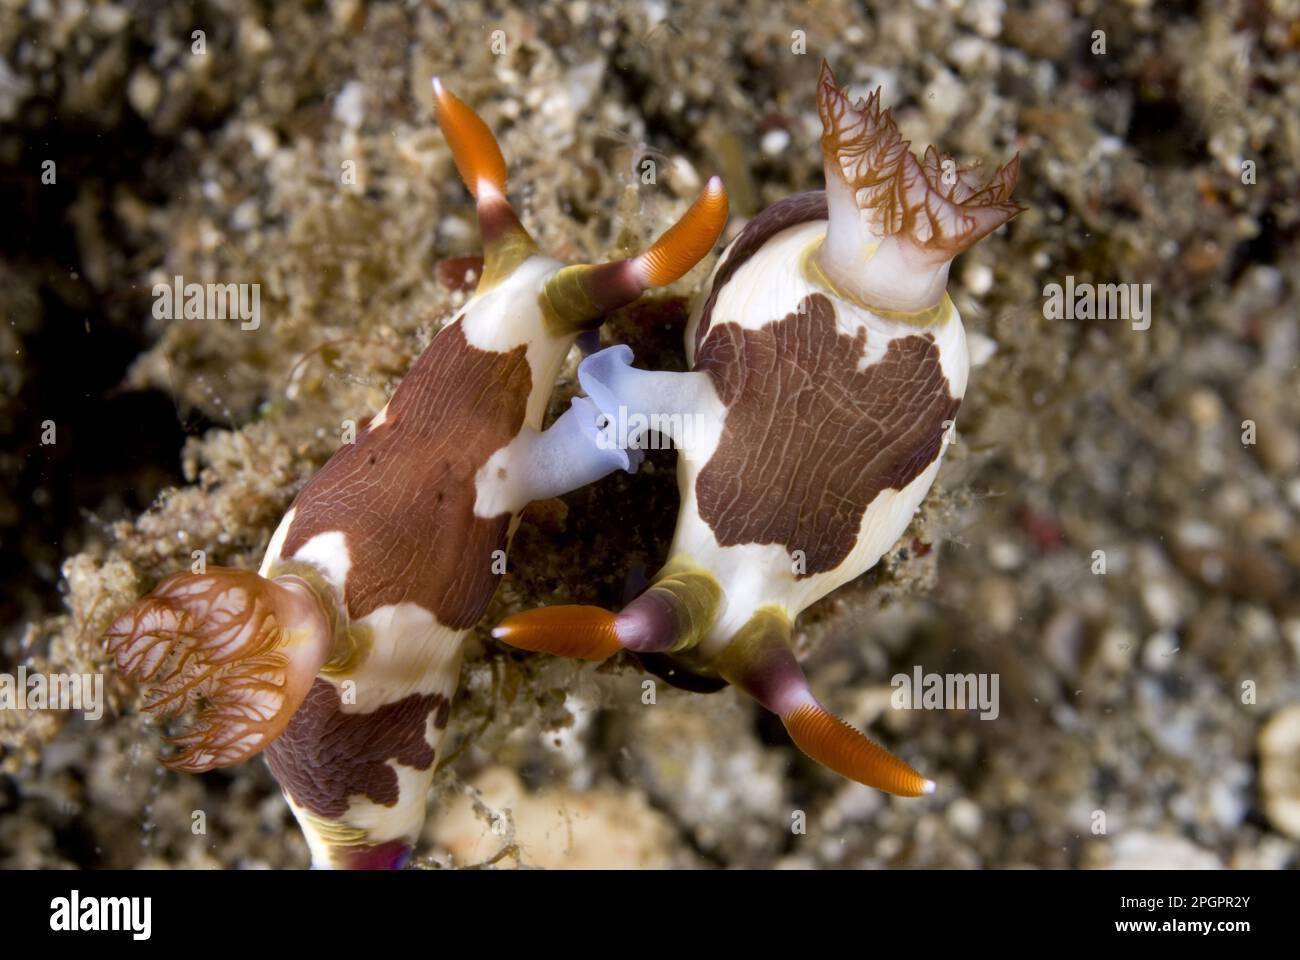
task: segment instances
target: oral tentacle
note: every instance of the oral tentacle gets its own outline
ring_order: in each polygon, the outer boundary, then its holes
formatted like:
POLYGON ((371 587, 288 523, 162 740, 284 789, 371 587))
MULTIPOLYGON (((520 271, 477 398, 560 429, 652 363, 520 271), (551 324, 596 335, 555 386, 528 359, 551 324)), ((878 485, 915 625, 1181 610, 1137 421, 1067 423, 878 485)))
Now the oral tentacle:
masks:
POLYGON ((892 794, 911 797, 933 793, 936 785, 846 722, 830 713, 816 700, 791 648, 791 621, 785 611, 772 605, 759 608, 710 666, 780 718, 797 747, 809 757, 849 779, 892 794))
POLYGON ((721 406, 710 378, 705 373, 645 370, 632 366, 633 354, 628 346, 620 344, 605 349, 583 360, 578 369, 579 382, 592 401, 608 419, 609 434, 626 446, 639 446, 646 433, 653 431, 669 436, 675 445, 689 455, 692 444, 702 437, 705 418, 712 418, 715 425, 721 413, 721 406))
POLYGON ((728 211, 728 197, 719 177, 712 177, 684 215, 644 252, 636 257, 598 265, 575 265, 563 268, 550 278, 539 298, 548 323, 556 334, 572 333, 597 326, 605 314, 633 302, 648 289, 668 285, 687 273, 716 243, 726 222, 728 211))
POLYGON ((543 432, 525 426, 511 443, 495 453, 479 471, 476 480, 475 515, 485 517, 517 512, 531 502, 559 496, 598 480, 615 471, 635 472, 641 457, 640 451, 623 449, 601 425, 608 419, 588 397, 574 397, 568 410, 543 432))
POLYGON ((167 738, 180 752, 161 761, 173 769, 195 773, 242 762, 267 747, 282 734, 333 649, 333 625, 328 612, 308 583, 293 575, 269 580, 249 571, 212 567, 202 574, 181 573, 169 577, 123 615, 106 632, 107 647, 121 673, 148 687, 143 710, 167 718, 199 706, 194 722, 182 735, 167 738))
POLYGON ((507 199, 507 166, 496 139, 484 121, 435 77, 432 81, 436 119, 448 143, 461 178, 475 199, 484 250, 484 266, 477 289, 481 292, 490 289, 512 273, 519 264, 537 252, 537 245, 523 226, 507 199))

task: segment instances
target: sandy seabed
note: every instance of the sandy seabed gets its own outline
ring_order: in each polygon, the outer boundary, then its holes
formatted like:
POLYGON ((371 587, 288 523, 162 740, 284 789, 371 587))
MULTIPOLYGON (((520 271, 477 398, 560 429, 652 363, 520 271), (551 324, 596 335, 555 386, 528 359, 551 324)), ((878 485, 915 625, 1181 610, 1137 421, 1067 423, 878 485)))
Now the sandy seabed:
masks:
MULTIPOLYGON (((620 605, 629 579, 663 561, 677 503, 671 451, 652 453, 642 469, 529 509, 514 543, 510 574, 469 648, 431 817, 415 865, 910 867, 1218 866, 1280 868, 1300 866, 1300 470, 1300 77, 1300 3, 1190 4, 1023 2, 786 5, 548 2, 522 9, 477 3, 159 4, 0 1, 0 425, 0 526, 5 582, 0 670, 102 674, 108 706, 100 720, 49 710, 0 710, 0 867, 304 867, 308 850, 262 761, 198 777, 164 771, 156 729, 137 714, 137 693, 112 673, 98 637, 114 615, 201 549, 212 563, 253 568, 291 497, 336 447, 339 422, 379 409, 415 356, 466 295, 440 262, 477 252, 474 212, 431 115, 429 77, 442 76, 497 132, 510 165, 512 196, 541 247, 566 260, 597 260, 636 250, 681 212, 709 174, 722 174, 732 196, 731 234, 770 202, 822 184, 814 81, 823 56, 858 94, 880 85, 906 136, 990 168, 1020 150, 1022 215, 955 262, 949 287, 970 335, 973 367, 955 444, 914 526, 873 572, 827 598, 798 621, 798 648, 823 699, 939 781, 935 797, 900 801, 843 780, 801 757, 772 718, 730 690, 706 696, 659 687, 654 705, 643 704, 643 672, 628 658, 595 668, 504 650, 486 632, 505 613, 548 601, 620 605), (154 317, 151 290, 174 279, 260 284, 262 326, 154 317), (891 677, 916 670, 998 676, 999 711, 890 709, 891 677), (1149 284, 1150 323, 1052 316, 1044 289, 1072 282, 1149 284)), ((622 312, 603 331, 649 365, 680 369, 684 308, 713 259, 667 291, 622 312)), ((577 388, 571 359, 552 406, 561 411, 577 388)))

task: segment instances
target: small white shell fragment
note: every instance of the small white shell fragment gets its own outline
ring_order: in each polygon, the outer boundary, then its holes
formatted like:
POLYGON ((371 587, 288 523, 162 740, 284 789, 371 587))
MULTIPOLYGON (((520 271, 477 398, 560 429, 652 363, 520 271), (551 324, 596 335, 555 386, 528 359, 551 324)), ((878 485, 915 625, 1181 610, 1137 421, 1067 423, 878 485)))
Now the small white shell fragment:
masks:
POLYGON ((1170 631, 1160 631, 1149 637, 1144 646, 1142 659, 1144 667, 1151 672, 1162 673, 1170 669, 1178 652, 1178 642, 1176 636, 1170 631))
POLYGON ((440 221, 439 228, 441 234, 448 239, 467 240, 474 235, 474 231, 466 221, 458 217, 452 216, 447 216, 440 221))
POLYGON ((359 128, 364 118, 364 101, 365 91, 364 86, 361 82, 353 80, 346 83, 339 93, 334 102, 333 113, 334 118, 345 126, 354 129, 359 128))
MULTIPOLYGON (((141 117, 148 118, 152 117, 160 101, 162 92, 162 83, 154 74, 144 67, 138 67, 132 73, 127 86, 127 98, 132 107, 141 117)), ((0 68, 0 85, 3 85, 3 70, 0 68)))
POLYGON ((982 296, 993 288, 994 276, 992 268, 986 264, 980 263, 974 263, 965 270, 964 278, 967 288, 976 296, 982 296))
POLYGON ((1017 569, 1023 561, 1023 554, 1019 546, 1009 540, 1000 538, 991 540, 988 550, 990 564, 996 569, 1005 571, 1017 569))
POLYGON ((685 156, 677 156, 672 159, 670 167, 670 180, 674 188, 682 195, 691 195, 698 191, 702 185, 699 174, 692 163, 685 156))
POLYGON ((763 153, 769 156, 779 155, 789 144, 791 140, 790 134, 784 129, 777 127, 766 132, 761 138, 760 145, 763 153))
POLYGON ((245 134, 253 151, 254 155, 260 159, 265 159, 271 156, 278 147, 278 137, 272 129, 262 123, 250 123, 245 126, 245 134))

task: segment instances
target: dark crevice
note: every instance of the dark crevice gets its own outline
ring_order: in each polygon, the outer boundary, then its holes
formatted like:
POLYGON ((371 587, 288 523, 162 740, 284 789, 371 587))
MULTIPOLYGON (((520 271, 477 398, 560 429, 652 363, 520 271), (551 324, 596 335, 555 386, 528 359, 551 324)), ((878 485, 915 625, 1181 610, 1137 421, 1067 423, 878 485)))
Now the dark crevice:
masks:
POLYGON ((61 116, 55 100, 28 101, 19 120, 0 131, 0 193, 5 197, 6 229, 0 232, 0 262, 6 263, 0 321, 10 326, 20 340, 21 387, 0 408, 4 428, 0 448, 5 480, 0 502, 0 575, 7 586, 0 603, 0 622, 10 624, 59 610, 59 562, 91 541, 100 523, 132 516, 148 507, 162 489, 181 482, 180 453, 186 437, 212 425, 203 417, 187 411, 183 417, 170 397, 160 391, 132 392, 121 387, 129 366, 150 344, 148 291, 136 285, 141 259, 148 259, 154 238, 138 236, 114 215, 114 203, 123 192, 156 207, 171 200, 170 188, 193 164, 177 139, 158 137, 130 109, 105 107, 99 125, 83 117, 61 116), (53 184, 41 180, 52 160, 53 184))

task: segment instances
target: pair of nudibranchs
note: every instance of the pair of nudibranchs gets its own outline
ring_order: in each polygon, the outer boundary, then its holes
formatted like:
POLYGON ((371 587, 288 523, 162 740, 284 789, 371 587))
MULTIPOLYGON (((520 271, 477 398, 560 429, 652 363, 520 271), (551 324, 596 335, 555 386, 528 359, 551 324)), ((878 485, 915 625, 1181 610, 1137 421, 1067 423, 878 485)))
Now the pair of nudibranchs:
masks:
POLYGON ((598 660, 622 650, 669 657, 679 670, 738 687, 779 716, 800 750, 848 778, 903 796, 930 793, 934 784, 820 706, 792 652, 792 620, 813 602, 872 567, 903 532, 931 486, 966 386, 969 362, 962 323, 945 290, 950 260, 1021 210, 1010 198, 1019 169, 1015 158, 982 187, 932 147, 918 160, 875 95, 852 103, 824 64, 817 89, 827 190, 791 196, 758 214, 724 251, 692 312, 686 338, 688 373, 635 369, 626 345, 586 356, 577 371, 585 394, 547 429, 541 429, 555 379, 578 336, 650 288, 672 283, 712 250, 727 221, 727 193, 715 177, 678 222, 637 258, 569 267, 541 253, 506 200, 506 165, 491 132, 474 112, 434 80, 436 117, 477 206, 485 263, 475 293, 432 340, 391 397, 301 490, 274 534, 259 572, 219 568, 168 577, 113 624, 106 638, 119 670, 148 686, 143 708, 161 716, 196 711, 168 766, 195 773, 265 755, 321 867, 396 867, 405 863, 422 828, 435 759, 458 681, 463 642, 494 596, 502 557, 526 505, 635 467, 639 435, 611 437, 611 423, 692 425, 679 459, 680 511, 669 556, 650 587, 618 614, 590 606, 552 606, 510 616, 492 635, 518 648, 598 660))

